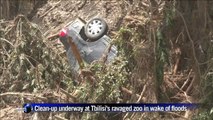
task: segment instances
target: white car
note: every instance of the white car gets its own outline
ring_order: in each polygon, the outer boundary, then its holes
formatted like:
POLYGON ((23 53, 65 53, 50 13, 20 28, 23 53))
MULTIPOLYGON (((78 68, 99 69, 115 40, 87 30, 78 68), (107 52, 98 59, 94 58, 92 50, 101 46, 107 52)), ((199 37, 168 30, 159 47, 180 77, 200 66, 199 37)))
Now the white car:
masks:
MULTIPOLYGON (((79 69, 79 65, 77 60, 74 55, 70 45, 67 41, 68 36, 72 38, 72 40, 75 44, 76 45, 81 57, 85 62, 89 64, 95 60, 97 60, 101 58, 109 46, 111 41, 111 39, 106 35, 108 28, 107 24, 103 19, 99 18, 94 18, 86 22, 80 18, 78 18, 71 22, 68 26, 68 27, 63 29, 60 33, 59 38, 60 40, 63 44, 66 50, 67 56, 71 65, 72 70, 76 71, 79 69)), ((110 62, 117 54, 117 48, 113 45, 108 53, 107 62, 110 62)))

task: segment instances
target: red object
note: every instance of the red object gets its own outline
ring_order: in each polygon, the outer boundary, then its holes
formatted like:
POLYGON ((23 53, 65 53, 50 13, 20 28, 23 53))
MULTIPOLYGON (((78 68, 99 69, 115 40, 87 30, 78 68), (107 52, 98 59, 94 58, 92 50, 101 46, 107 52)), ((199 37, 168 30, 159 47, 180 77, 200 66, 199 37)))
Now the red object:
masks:
POLYGON ((60 37, 65 37, 67 34, 67 30, 66 29, 62 29, 59 34, 60 37))

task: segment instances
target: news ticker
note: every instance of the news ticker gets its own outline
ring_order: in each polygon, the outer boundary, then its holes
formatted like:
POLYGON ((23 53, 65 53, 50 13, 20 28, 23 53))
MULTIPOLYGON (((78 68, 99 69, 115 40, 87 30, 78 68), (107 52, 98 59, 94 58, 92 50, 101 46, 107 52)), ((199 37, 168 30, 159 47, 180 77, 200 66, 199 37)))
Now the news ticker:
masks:
POLYGON ((87 103, 83 104, 77 103, 27 103, 29 104, 24 104, 23 109, 25 113, 36 112, 168 112, 183 111, 192 110, 198 108, 198 104, 180 103, 167 103, 153 104, 155 103, 147 104, 140 104, 142 103, 136 104, 137 103, 129 104, 91 104, 87 103))

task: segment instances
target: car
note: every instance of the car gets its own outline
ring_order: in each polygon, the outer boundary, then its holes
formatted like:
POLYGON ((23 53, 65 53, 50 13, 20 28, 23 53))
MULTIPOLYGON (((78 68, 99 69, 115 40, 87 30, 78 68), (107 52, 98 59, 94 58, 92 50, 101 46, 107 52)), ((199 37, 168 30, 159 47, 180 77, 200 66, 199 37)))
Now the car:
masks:
POLYGON ((87 22, 81 18, 78 18, 73 21, 65 28, 60 31, 59 36, 59 40, 61 41, 65 48, 69 63, 70 63, 72 71, 76 71, 75 72, 79 70, 79 64, 74 53, 72 48, 68 41, 68 37, 71 37, 72 41, 77 47, 77 49, 82 59, 85 63, 90 64, 94 61, 99 60, 105 53, 107 54, 107 58, 106 63, 108 63, 114 59, 117 55, 117 49, 115 45, 112 45, 110 50, 106 53, 108 47, 110 46, 112 41, 110 37, 106 34, 108 30, 108 26, 106 22, 106 21, 101 18, 94 18, 90 20, 87 22))

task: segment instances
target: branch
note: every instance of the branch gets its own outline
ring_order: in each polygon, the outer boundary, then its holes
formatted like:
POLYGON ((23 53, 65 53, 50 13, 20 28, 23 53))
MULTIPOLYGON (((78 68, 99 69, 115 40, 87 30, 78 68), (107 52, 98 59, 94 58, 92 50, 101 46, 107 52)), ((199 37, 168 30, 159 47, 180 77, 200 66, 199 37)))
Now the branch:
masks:
POLYGON ((78 99, 73 95, 69 94, 68 92, 61 88, 60 87, 60 91, 65 94, 69 97, 73 99, 73 101, 76 101, 78 99))
MULTIPOLYGON (((183 21, 184 25, 185 28, 189 39, 191 43, 192 49, 193 61, 195 65, 194 70, 196 72, 195 75, 198 79, 199 81, 201 79, 201 75, 200 70, 199 63, 196 57, 196 54, 194 46, 194 42, 191 37, 189 31, 185 20, 182 14, 177 10, 177 14, 178 12, 181 17, 183 21)), ((196 81, 196 78, 194 78, 194 81, 193 79, 192 84, 196 81)), ((197 82, 199 82, 198 80, 197 82)))
POLYGON ((71 37, 68 36, 68 39, 67 39, 72 51, 74 55, 77 60, 81 70, 82 69, 83 69, 84 66, 83 61, 81 57, 78 49, 74 42, 73 42, 71 37))
POLYGON ((0 94, 0 97, 9 96, 7 95, 15 96, 28 97, 34 97, 42 100, 45 101, 47 100, 47 98, 39 96, 34 94, 26 93, 12 92, 8 92, 0 94))

